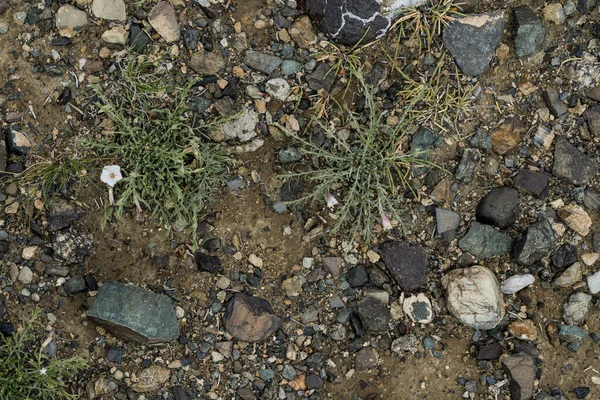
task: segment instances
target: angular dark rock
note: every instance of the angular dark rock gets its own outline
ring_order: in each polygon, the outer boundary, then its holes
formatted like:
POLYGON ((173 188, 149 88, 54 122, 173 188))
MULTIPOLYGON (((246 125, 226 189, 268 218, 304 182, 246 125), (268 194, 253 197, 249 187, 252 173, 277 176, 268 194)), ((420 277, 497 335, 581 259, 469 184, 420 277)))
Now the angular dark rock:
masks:
POLYGON ((195 256, 195 261, 198 267, 202 271, 209 272, 215 274, 220 273, 223 269, 221 261, 217 256, 209 256, 204 254, 198 251, 195 256))
POLYGON ((427 282, 427 254, 423 247, 406 242, 387 242, 382 244, 379 253, 382 259, 391 275, 396 281, 402 290, 409 291, 415 290, 419 287, 427 282))
POLYGON ((280 327, 282 322, 281 318, 273 314, 273 310, 271 305, 267 300, 239 293, 229 302, 224 319, 225 329, 233 336, 237 339, 249 342, 259 342, 265 340, 276 332, 280 327))
POLYGON ((74 206, 65 200, 58 198, 53 198, 48 205, 48 231, 54 232, 68 227, 71 225, 82 216, 74 206))
POLYGON ((586 121, 591 134, 596 137, 600 137, 600 105, 595 107, 587 108, 582 115, 585 120, 586 121))
POLYGON ((511 254, 511 258, 519 264, 525 266, 530 265, 548 255, 554 249, 555 239, 554 232, 550 223, 545 217, 529 226, 526 232, 521 239, 516 242, 511 254))
POLYGON ((552 88, 549 88, 543 92, 542 96, 546 105, 550 111, 554 116, 558 118, 567 113, 568 109, 564 102, 560 99, 556 90, 552 88))
POLYGON ((505 255, 510 249, 512 240, 509 236, 496 230, 491 225, 482 224, 478 222, 474 222, 467 233, 459 240, 459 247, 464 251, 468 252, 478 259, 483 259, 498 255, 505 255))
POLYGON ((527 169, 520 169, 517 174, 513 186, 518 189, 526 191, 534 195, 540 199, 544 199, 548 194, 548 185, 550 177, 545 173, 534 171, 527 169))
POLYGON ((383 35, 391 25, 391 21, 385 14, 385 10, 380 1, 376 0, 299 0, 298 5, 306 11, 323 33, 343 45, 351 46, 359 42, 365 44, 383 35))
POLYGON ((252 50, 248 50, 245 54, 243 61, 247 66, 253 69, 264 73, 268 75, 275 71, 276 68, 280 66, 283 61, 281 58, 271 55, 252 50))
POLYGON ((457 19, 445 28, 444 32, 443 41, 445 46, 451 53, 459 67, 465 75, 476 76, 481 74, 486 71, 491 60, 495 53, 496 48, 499 44, 505 23, 503 11, 495 11, 487 14, 471 15, 463 18, 457 19))
POLYGON ((6 144, 8 148, 9 153, 13 153, 19 155, 24 155, 28 154, 32 144, 28 137, 24 134, 18 130, 14 129, 9 129, 6 138, 6 144))
POLYGON ((356 310, 363 328, 368 332, 373 333, 385 333, 389 331, 390 313, 387 307, 382 303, 370 297, 368 297, 358 303, 356 310))
POLYGON ((520 57, 526 57, 536 53, 543 49, 544 41, 548 32, 539 17, 527 6, 520 6, 515 9, 514 12, 517 25, 517 31, 515 41, 516 54, 520 57))
POLYGON ((70 295, 85 291, 87 287, 85 281, 83 277, 79 275, 76 275, 71 278, 65 282, 64 287, 66 293, 70 295))
POLYGON ((577 248, 573 245, 569 243, 565 243, 560 245, 552 255, 551 260, 554 267, 559 270, 562 270, 576 262, 577 262, 578 258, 577 248))
POLYGON ((108 349, 107 353, 107 357, 108 361, 118 364, 121 364, 123 361, 123 348, 121 347, 112 347, 108 349))
POLYGON ((151 40, 150 38, 143 29, 143 27, 137 24, 132 24, 130 28, 130 35, 128 41, 129 46, 137 53, 141 52, 151 40))
POLYGON ((315 69, 314 71, 306 75, 306 80, 311 90, 318 91, 322 89, 328 92, 330 91, 335 81, 336 74, 327 63, 320 63, 315 69))
POLYGON ((554 162, 552 171, 553 175, 564 179, 574 185, 582 185, 592 179, 598 172, 599 167, 597 162, 591 158, 586 156, 582 152, 572 145, 564 137, 557 137, 554 153, 554 162))
POLYGON ((512 226, 518 217, 519 208, 518 203, 519 199, 517 190, 509 187, 495 187, 486 196, 481 199, 477 206, 476 213, 476 217, 479 222, 493 225, 502 228, 506 228, 512 226))
POLYGON ((584 193, 584 205, 588 208, 598 211, 600 210, 600 191, 597 190, 591 187, 587 187, 584 193))
POLYGON ((495 360, 499 358, 503 353, 503 348, 497 341, 492 343, 481 347, 477 354, 476 359, 479 360, 495 360))
POLYGON ((533 358, 527 354, 522 352, 506 358, 502 360, 502 365, 510 380, 510 385, 511 399, 518 400, 528 400, 533 398, 534 392, 534 382, 536 374, 536 370, 533 358))
POLYGON ((140 343, 154 343, 175 340, 179 337, 180 333, 178 321, 170 298, 136 286, 108 280, 99 290, 92 307, 87 311, 87 317, 93 322, 105 328, 117 337, 127 340, 131 340, 140 343))
POLYGON ((346 279, 349 284, 353 287, 361 287, 365 285, 368 281, 368 275, 364 265, 361 264, 349 269, 346 275, 346 279))

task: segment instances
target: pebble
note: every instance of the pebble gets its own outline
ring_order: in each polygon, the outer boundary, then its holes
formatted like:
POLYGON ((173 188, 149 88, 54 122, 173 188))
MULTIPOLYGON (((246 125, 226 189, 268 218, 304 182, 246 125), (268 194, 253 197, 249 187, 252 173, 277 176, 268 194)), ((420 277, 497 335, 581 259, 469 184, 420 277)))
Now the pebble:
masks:
POLYGON ((126 8, 125 4, 123 0, 93 0, 91 7, 91 10, 94 16, 98 18, 123 22, 126 20, 126 8))
POLYGON ((582 325, 585 321, 587 315, 591 306, 592 300, 592 296, 586 293, 580 292, 570 295, 568 302, 564 305, 563 314, 563 319, 567 325, 582 325))
POLYGON ((28 284, 32 282, 33 278, 33 273, 29 267, 25 266, 19 271, 17 279, 23 284, 28 284))
POLYGON ((433 319, 433 311, 431 303, 428 297, 422 293, 418 293, 420 294, 410 296, 404 300, 403 307, 403 311, 410 317, 413 322, 419 323, 426 324, 430 323, 433 319))
POLYGON ((590 293, 595 294, 600 293, 600 271, 598 271, 594 273, 587 276, 587 282, 590 293))
POLYGON ((356 369, 360 370, 373 369, 377 367, 379 359, 379 355, 375 349, 371 347, 364 347, 358 351, 356 355, 355 361, 355 365, 356 369))
POLYGON ((166 1, 159 1, 152 9, 148 15, 148 20, 150 24, 167 43, 175 42, 180 39, 180 28, 172 5, 166 1))
POLYGON ((406 352, 413 354, 417 352, 419 347, 419 341, 417 338, 417 336, 411 333, 394 340, 391 345, 392 352, 402 354, 406 352))
POLYGON ((558 277, 554 282, 555 285, 563 288, 570 287, 582 280, 582 276, 581 265, 578 261, 568 268, 561 274, 558 277))
POLYGON ((500 289, 504 294, 512 294, 516 293, 525 288, 531 285, 535 282, 535 277, 530 274, 525 274, 521 275, 514 275, 502 282, 500 289))

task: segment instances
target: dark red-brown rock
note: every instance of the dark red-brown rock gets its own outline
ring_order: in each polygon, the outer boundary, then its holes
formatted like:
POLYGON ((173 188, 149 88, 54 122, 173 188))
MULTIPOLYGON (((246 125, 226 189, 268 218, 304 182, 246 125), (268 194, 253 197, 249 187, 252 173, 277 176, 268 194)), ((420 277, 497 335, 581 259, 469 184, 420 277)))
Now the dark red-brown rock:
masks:
POLYGON ((427 282, 427 255, 423 247, 406 242, 398 242, 395 241, 382 244, 379 253, 389 272, 396 281, 402 290, 409 291, 415 290, 427 282))
POLYGON ((282 322, 281 318, 275 315, 271 305, 267 300, 239 293, 228 304, 227 311, 224 318, 225 328, 231 335, 240 340, 251 342, 259 342, 264 340, 275 333, 279 328, 282 322))

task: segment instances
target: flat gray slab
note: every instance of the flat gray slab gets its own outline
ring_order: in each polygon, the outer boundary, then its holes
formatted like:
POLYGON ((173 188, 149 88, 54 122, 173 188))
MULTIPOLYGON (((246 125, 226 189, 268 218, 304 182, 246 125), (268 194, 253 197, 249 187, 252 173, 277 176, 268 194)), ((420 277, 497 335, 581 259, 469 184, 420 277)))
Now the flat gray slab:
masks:
POLYGON ((150 343, 163 342, 177 339, 180 334, 178 321, 170 298, 136 286, 108 280, 99 290, 95 301, 87 314, 88 319, 106 329, 119 338, 144 343, 150 343))

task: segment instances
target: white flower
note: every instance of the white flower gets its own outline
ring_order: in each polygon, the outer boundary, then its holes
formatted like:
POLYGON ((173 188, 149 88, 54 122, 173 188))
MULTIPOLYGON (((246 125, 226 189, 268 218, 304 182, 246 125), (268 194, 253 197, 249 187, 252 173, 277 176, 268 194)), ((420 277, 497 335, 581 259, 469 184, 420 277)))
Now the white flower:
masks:
POLYGON ((381 220, 382 224, 384 230, 388 230, 392 228, 392 224, 390 220, 387 215, 383 212, 381 212, 382 222, 381 220))
POLYGON ((46 375, 47 369, 44 367, 43 366, 39 372, 40 372, 40 375, 46 375))
POLYGON ((340 204, 339 203, 335 197, 331 194, 330 193, 327 197, 327 207, 331 209, 333 209, 336 205, 340 204))
POLYGON ((120 166, 116 165, 111 165, 109 166, 105 166, 102 171, 101 176, 101 181, 108 185, 112 188, 118 181, 122 179, 122 176, 120 170, 120 166))

